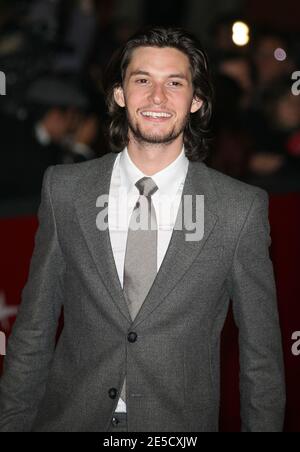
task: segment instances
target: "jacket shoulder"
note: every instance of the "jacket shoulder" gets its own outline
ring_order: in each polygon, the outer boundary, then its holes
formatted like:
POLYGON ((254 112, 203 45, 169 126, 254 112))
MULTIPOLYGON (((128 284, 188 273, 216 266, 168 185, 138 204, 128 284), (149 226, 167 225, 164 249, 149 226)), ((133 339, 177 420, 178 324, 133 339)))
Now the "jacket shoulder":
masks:
POLYGON ((61 179, 67 179, 68 183, 75 181, 75 182, 82 177, 90 175, 94 173, 110 162, 114 159, 116 154, 110 153, 99 158, 83 162, 78 163, 66 164, 61 164, 53 166, 53 182, 57 182, 61 179))
POLYGON ((207 166, 206 166, 212 182, 214 186, 218 199, 223 202, 226 200, 231 200, 236 203, 243 202, 245 203, 253 201, 254 198, 257 197, 264 200, 268 200, 269 196, 267 192, 259 187, 249 184, 224 174, 207 166))
POLYGON ((211 184, 215 195, 214 202, 210 208, 220 220, 220 229, 224 243, 231 249, 232 246, 236 246, 238 238, 243 230, 246 224, 251 224, 250 229, 256 233, 262 228, 269 233, 268 210, 269 200, 269 196, 267 192, 260 188, 243 182, 237 179, 233 178, 213 169, 207 167, 211 184))
POLYGON ((109 153, 102 157, 84 162, 69 164, 63 164, 52 166, 46 170, 47 176, 50 180, 50 190, 54 198, 59 198, 65 201, 73 199, 82 189, 86 184, 87 181, 91 182, 92 180, 97 181, 112 168, 117 154, 109 153))

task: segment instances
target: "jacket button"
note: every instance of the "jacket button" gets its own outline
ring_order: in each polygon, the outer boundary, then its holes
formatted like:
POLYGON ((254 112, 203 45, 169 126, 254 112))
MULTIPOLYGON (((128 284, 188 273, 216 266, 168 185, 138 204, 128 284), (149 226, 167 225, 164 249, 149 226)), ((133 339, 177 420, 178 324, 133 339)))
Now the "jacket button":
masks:
POLYGON ((109 389, 108 393, 110 398, 113 399, 115 399, 117 395, 117 390, 114 388, 110 388, 112 389, 109 389))
POLYGON ((134 332, 130 332, 127 337, 129 342, 132 343, 136 342, 137 338, 137 334, 134 332))
POLYGON ((113 417, 111 422, 113 426, 117 426, 119 424, 119 420, 115 417, 113 417))

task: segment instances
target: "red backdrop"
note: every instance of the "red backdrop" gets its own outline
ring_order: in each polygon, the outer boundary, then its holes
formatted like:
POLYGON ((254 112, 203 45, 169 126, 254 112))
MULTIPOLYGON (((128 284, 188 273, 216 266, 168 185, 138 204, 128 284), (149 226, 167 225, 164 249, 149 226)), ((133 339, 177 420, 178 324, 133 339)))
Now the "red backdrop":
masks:
MULTIPOLYGON (((300 432, 300 357, 293 356, 291 349, 293 343, 291 338, 294 331, 300 331, 300 236, 300 194, 289 194, 291 195, 271 196, 270 203, 270 217, 272 240, 271 254, 274 265, 278 294, 279 310, 282 329, 286 370, 287 392, 287 404, 285 430, 291 432, 300 432)), ((18 305, 20 301, 22 289, 27 279, 30 261, 34 244, 34 237, 37 226, 37 218, 21 218, 0 220, 0 331, 4 329, 4 325, 1 321, 5 306, 18 305)), ((223 333, 222 342, 222 391, 220 425, 221 431, 239 431, 240 425, 239 411, 238 366, 238 356, 237 333, 230 311, 223 333)), ((9 318, 9 327, 13 325, 14 318, 9 318)), ((0 356, 0 372, 3 360, 0 356)))

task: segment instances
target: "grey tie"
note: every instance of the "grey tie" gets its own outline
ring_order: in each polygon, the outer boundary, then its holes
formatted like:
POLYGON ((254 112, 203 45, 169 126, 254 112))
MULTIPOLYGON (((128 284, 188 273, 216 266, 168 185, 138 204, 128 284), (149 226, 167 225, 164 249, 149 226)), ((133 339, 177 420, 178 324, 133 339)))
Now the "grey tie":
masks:
MULTIPOLYGON (((140 196, 134 208, 130 221, 127 240, 124 268, 124 282, 123 287, 131 318, 134 320, 142 305, 152 285, 157 273, 157 223, 155 211, 151 198, 158 188, 154 182, 150 177, 144 177, 137 182, 136 186, 140 192, 140 196)), ((121 394, 122 399, 126 401, 125 382, 124 382, 121 394)))

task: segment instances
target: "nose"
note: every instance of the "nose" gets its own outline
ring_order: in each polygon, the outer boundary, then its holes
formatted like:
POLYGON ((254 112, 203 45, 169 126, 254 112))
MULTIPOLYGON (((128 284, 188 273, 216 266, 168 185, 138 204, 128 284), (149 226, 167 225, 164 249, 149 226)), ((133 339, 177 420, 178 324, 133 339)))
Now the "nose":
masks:
POLYGON ((166 94, 163 86, 159 84, 155 84, 153 87, 151 94, 151 99, 154 104, 157 105, 163 104, 166 100, 166 94))

